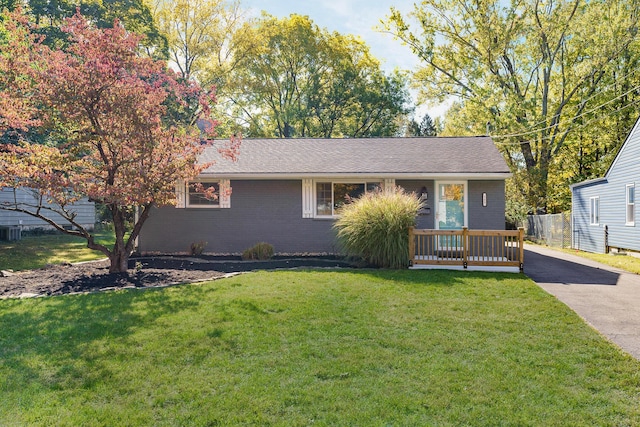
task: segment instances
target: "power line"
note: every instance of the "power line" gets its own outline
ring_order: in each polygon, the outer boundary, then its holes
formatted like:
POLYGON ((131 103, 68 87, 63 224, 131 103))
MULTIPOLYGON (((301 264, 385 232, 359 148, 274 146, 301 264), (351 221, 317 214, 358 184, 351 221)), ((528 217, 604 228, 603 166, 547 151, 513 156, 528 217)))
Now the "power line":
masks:
MULTIPOLYGON (((490 135, 494 139, 502 139, 521 136, 524 136, 536 133, 558 127, 562 124, 564 124, 566 120, 564 121, 559 121, 558 123, 541 128, 524 132, 511 134, 501 135, 490 135)), ((631 93, 640 89, 640 85, 639 85, 620 95, 616 97, 611 99, 604 103, 582 113, 576 116, 569 119, 573 121, 593 112, 631 93)))
MULTIPOLYGON (((623 106, 613 111, 608 115, 604 117, 600 117, 594 118, 580 125, 573 128, 573 130, 578 130, 584 128, 594 122, 601 119, 611 117, 615 114, 625 109, 640 103, 640 98, 623 106)), ((495 142, 496 145, 503 146, 516 146, 520 145, 529 144, 535 142, 534 140, 526 140, 528 141, 512 142, 495 142)), ((552 136, 541 137, 540 141, 541 140, 548 140, 554 137, 552 136)))
MULTIPOLYGON (((607 89, 612 87, 620 81, 629 77, 640 70, 634 68, 634 69, 629 72, 623 76, 615 78, 613 82, 608 85, 603 87, 599 92, 595 93, 581 102, 585 103, 598 96, 602 95, 605 91, 607 89)), ((547 120, 546 119, 540 121, 533 124, 529 127, 531 129, 541 124, 545 124, 547 120)), ((533 130, 528 133, 532 133, 547 129, 548 128, 542 128, 536 131, 533 130)), ((502 136, 497 136, 495 137, 499 138, 502 136)), ((504 137, 511 136, 508 135, 504 137)))

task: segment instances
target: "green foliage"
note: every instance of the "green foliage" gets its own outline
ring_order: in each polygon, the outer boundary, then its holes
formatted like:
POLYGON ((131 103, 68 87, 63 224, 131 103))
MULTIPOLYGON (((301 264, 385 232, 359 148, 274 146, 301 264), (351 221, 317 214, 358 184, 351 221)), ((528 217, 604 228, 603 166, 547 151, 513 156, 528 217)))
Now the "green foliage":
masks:
POLYGON ((296 271, 251 273, 209 283, 150 290, 132 290, 60 297, 0 301, 0 424, 12 426, 83 426, 88 425, 125 426, 387 426, 637 426, 640 422, 640 363, 606 340, 564 305, 522 275, 420 270, 370 271, 296 271))
POLYGON ((471 2, 452 0, 427 0, 417 4, 412 14, 403 16, 394 8, 385 27, 408 45, 421 60, 421 67, 413 74, 423 99, 436 102, 451 98, 456 101, 446 116, 444 135, 485 135, 487 125, 514 173, 518 172, 525 185, 521 186, 521 194, 532 212, 557 211, 567 207, 569 199, 567 185, 598 173, 602 163, 607 164, 616 148, 629 130, 638 114, 638 84, 640 5, 637 1, 615 0, 538 2, 529 0, 506 2, 498 0, 471 2))
POLYGON ((259 137, 359 137, 396 135, 398 128, 398 118, 409 114, 408 102, 407 77, 401 72, 385 74, 362 40, 354 36, 344 35, 319 28, 308 17, 293 14, 289 17, 280 19, 267 15, 246 31, 256 43, 254 53, 242 59, 235 71, 233 100, 249 130, 244 135, 259 137))
POLYGON ((242 252, 242 260, 267 260, 272 258, 274 254, 274 247, 270 244, 263 242, 261 242, 242 252))
POLYGON ((352 203, 344 205, 339 211, 340 217, 334 225, 339 240, 349 255, 359 256, 369 263, 378 267, 399 269, 407 267, 409 258, 408 249, 408 228, 415 225, 415 218, 422 202, 413 194, 407 194, 401 188, 397 188, 393 191, 384 191, 368 192, 352 203))
MULTIPOLYGON (((82 14, 90 19, 95 26, 102 28, 108 28, 113 27, 116 18, 129 31, 145 36, 142 45, 155 59, 167 57, 167 39, 158 31, 150 10, 144 0, 84 0, 80 2, 65 0, 58 0, 54 2, 41 0, 27 0, 25 8, 35 23, 40 26, 38 31, 46 37, 45 43, 53 47, 60 47, 68 42, 68 36, 61 29, 64 19, 72 17, 78 9, 82 14)), ((18 2, 10 0, 5 2, 8 9, 13 12, 18 2)), ((0 12, 2 8, 3 1, 0 1, 0 12)))
POLYGON ((413 119, 409 122, 407 131, 405 136, 415 136, 420 137, 437 136, 438 132, 438 124, 433 120, 429 114, 425 114, 422 119, 419 123, 413 119))

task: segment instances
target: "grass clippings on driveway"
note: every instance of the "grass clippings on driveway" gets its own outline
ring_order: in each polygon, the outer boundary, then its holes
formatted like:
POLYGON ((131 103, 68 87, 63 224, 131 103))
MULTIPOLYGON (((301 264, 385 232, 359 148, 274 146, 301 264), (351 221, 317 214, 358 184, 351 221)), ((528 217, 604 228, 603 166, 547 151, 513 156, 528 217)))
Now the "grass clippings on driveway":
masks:
POLYGON ((0 425, 131 425, 261 425, 299 426, 314 425, 414 426, 419 425, 530 426, 577 425, 619 426, 640 424, 640 363, 613 346, 566 307, 522 275, 440 271, 394 271, 350 270, 342 271, 291 271, 251 273, 212 283, 142 291, 122 291, 27 300, 0 300, 0 425))

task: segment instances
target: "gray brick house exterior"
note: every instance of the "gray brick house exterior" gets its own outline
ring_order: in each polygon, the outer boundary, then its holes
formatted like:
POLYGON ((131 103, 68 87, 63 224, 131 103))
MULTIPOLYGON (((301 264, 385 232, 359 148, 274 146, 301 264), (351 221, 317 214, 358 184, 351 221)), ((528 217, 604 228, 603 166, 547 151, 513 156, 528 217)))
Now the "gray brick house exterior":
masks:
POLYGON ((446 195, 455 191, 458 208, 458 218, 453 227, 466 226, 472 229, 505 229, 505 191, 504 180, 511 175, 505 162, 490 137, 432 137, 424 138, 312 139, 247 139, 243 141, 238 162, 222 160, 216 148, 208 148, 202 157, 202 162, 216 162, 203 172, 199 179, 204 185, 214 185, 221 196, 216 202, 204 201, 198 197, 198 190, 188 183, 177 183, 177 206, 155 208, 144 226, 138 242, 138 250, 143 253, 187 253, 192 243, 207 241, 206 253, 239 253, 258 242, 268 242, 275 246, 276 253, 339 253, 333 228, 336 208, 341 204, 345 194, 356 195, 373 189, 399 186, 425 200, 426 207, 417 219, 418 228, 440 228, 452 222, 442 212, 447 206, 446 195))

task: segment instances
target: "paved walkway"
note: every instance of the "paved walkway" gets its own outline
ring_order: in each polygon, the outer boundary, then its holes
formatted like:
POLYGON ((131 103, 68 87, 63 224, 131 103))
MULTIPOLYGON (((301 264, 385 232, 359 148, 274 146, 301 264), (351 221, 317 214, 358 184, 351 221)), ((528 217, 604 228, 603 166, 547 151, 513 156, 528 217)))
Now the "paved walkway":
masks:
POLYGON ((573 255, 539 246, 525 244, 525 255, 524 272, 541 287, 567 305, 607 338, 640 361, 640 275, 630 273, 573 255))

